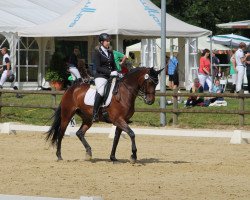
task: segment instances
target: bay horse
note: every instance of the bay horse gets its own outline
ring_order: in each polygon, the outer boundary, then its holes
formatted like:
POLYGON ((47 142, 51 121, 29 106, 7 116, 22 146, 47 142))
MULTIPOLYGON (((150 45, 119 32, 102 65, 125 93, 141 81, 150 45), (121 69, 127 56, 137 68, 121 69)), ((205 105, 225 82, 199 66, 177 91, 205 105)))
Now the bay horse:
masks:
MULTIPOLYGON (((153 104, 155 100, 155 88, 159 81, 158 76, 163 69, 157 71, 152 68, 139 67, 134 69, 133 69, 121 79, 117 89, 117 94, 112 96, 111 103, 105 108, 111 123, 116 126, 115 135, 113 142, 112 150, 110 156, 110 161, 117 161, 115 155, 120 136, 122 131, 126 132, 131 139, 132 145, 132 153, 130 161, 135 164, 137 157, 137 150, 135 140, 135 134, 129 126, 128 124, 129 120, 133 115, 135 111, 135 101, 137 96, 139 95, 143 98, 145 103, 149 105, 153 104)), ((85 133, 92 125, 92 120, 93 106, 86 105, 84 102, 84 98, 87 91, 90 87, 90 85, 85 83, 77 83, 66 90, 62 98, 59 106, 56 110, 53 116, 54 118, 52 125, 47 133, 46 140, 50 140, 52 145, 57 145, 56 155, 58 160, 62 160, 61 151, 61 143, 68 124, 73 116, 76 114, 82 118, 82 125, 76 133, 77 136, 82 143, 86 150, 86 160, 90 160, 92 157, 92 153, 91 148, 85 138, 85 133)), ((99 109, 99 121, 105 121, 104 117, 101 114, 102 108, 99 109)))

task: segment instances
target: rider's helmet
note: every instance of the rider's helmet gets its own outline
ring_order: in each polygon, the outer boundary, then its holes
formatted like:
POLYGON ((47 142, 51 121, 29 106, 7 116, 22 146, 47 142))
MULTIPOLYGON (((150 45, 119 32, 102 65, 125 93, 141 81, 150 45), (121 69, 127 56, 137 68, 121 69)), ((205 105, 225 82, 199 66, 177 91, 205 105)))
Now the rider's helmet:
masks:
POLYGON ((99 41, 100 43, 104 41, 110 41, 111 39, 110 35, 106 33, 103 33, 99 35, 99 41))

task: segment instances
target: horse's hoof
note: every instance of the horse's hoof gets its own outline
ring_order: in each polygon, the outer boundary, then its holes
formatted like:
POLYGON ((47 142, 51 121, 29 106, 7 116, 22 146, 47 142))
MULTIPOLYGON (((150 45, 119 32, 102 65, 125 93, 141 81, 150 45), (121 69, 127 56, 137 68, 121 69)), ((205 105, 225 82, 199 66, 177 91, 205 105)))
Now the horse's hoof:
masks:
POLYGON ((135 159, 132 155, 130 158, 130 162, 131 164, 135 164, 136 162, 136 157, 135 159))
POLYGON ((85 161, 89 161, 92 160, 92 153, 90 152, 86 152, 85 159, 85 161))
POLYGON ((63 160, 62 157, 58 157, 57 161, 62 161, 63 160))
POLYGON ((110 160, 113 162, 117 162, 118 161, 114 156, 110 156, 110 160))

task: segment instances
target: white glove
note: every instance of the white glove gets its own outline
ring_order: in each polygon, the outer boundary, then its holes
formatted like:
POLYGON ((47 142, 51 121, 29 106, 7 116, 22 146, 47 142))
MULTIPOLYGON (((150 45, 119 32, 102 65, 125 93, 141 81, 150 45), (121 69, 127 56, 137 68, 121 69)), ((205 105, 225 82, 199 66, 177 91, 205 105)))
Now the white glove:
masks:
POLYGON ((112 71, 110 75, 111 76, 118 76, 118 72, 116 71, 112 71))
POLYGON ((121 73, 119 73, 118 76, 119 78, 123 78, 123 74, 121 73))

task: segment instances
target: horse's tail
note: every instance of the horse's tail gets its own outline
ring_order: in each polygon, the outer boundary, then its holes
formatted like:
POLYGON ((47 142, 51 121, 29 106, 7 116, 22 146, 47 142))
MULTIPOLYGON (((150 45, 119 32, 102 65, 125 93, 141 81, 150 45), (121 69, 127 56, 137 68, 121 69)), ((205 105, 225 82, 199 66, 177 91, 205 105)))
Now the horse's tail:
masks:
POLYGON ((58 137, 60 133, 61 117, 61 104, 60 104, 52 117, 53 119, 54 117, 54 120, 52 124, 52 125, 47 133, 46 140, 47 142, 50 138, 51 140, 51 144, 54 146, 56 144, 58 137))

